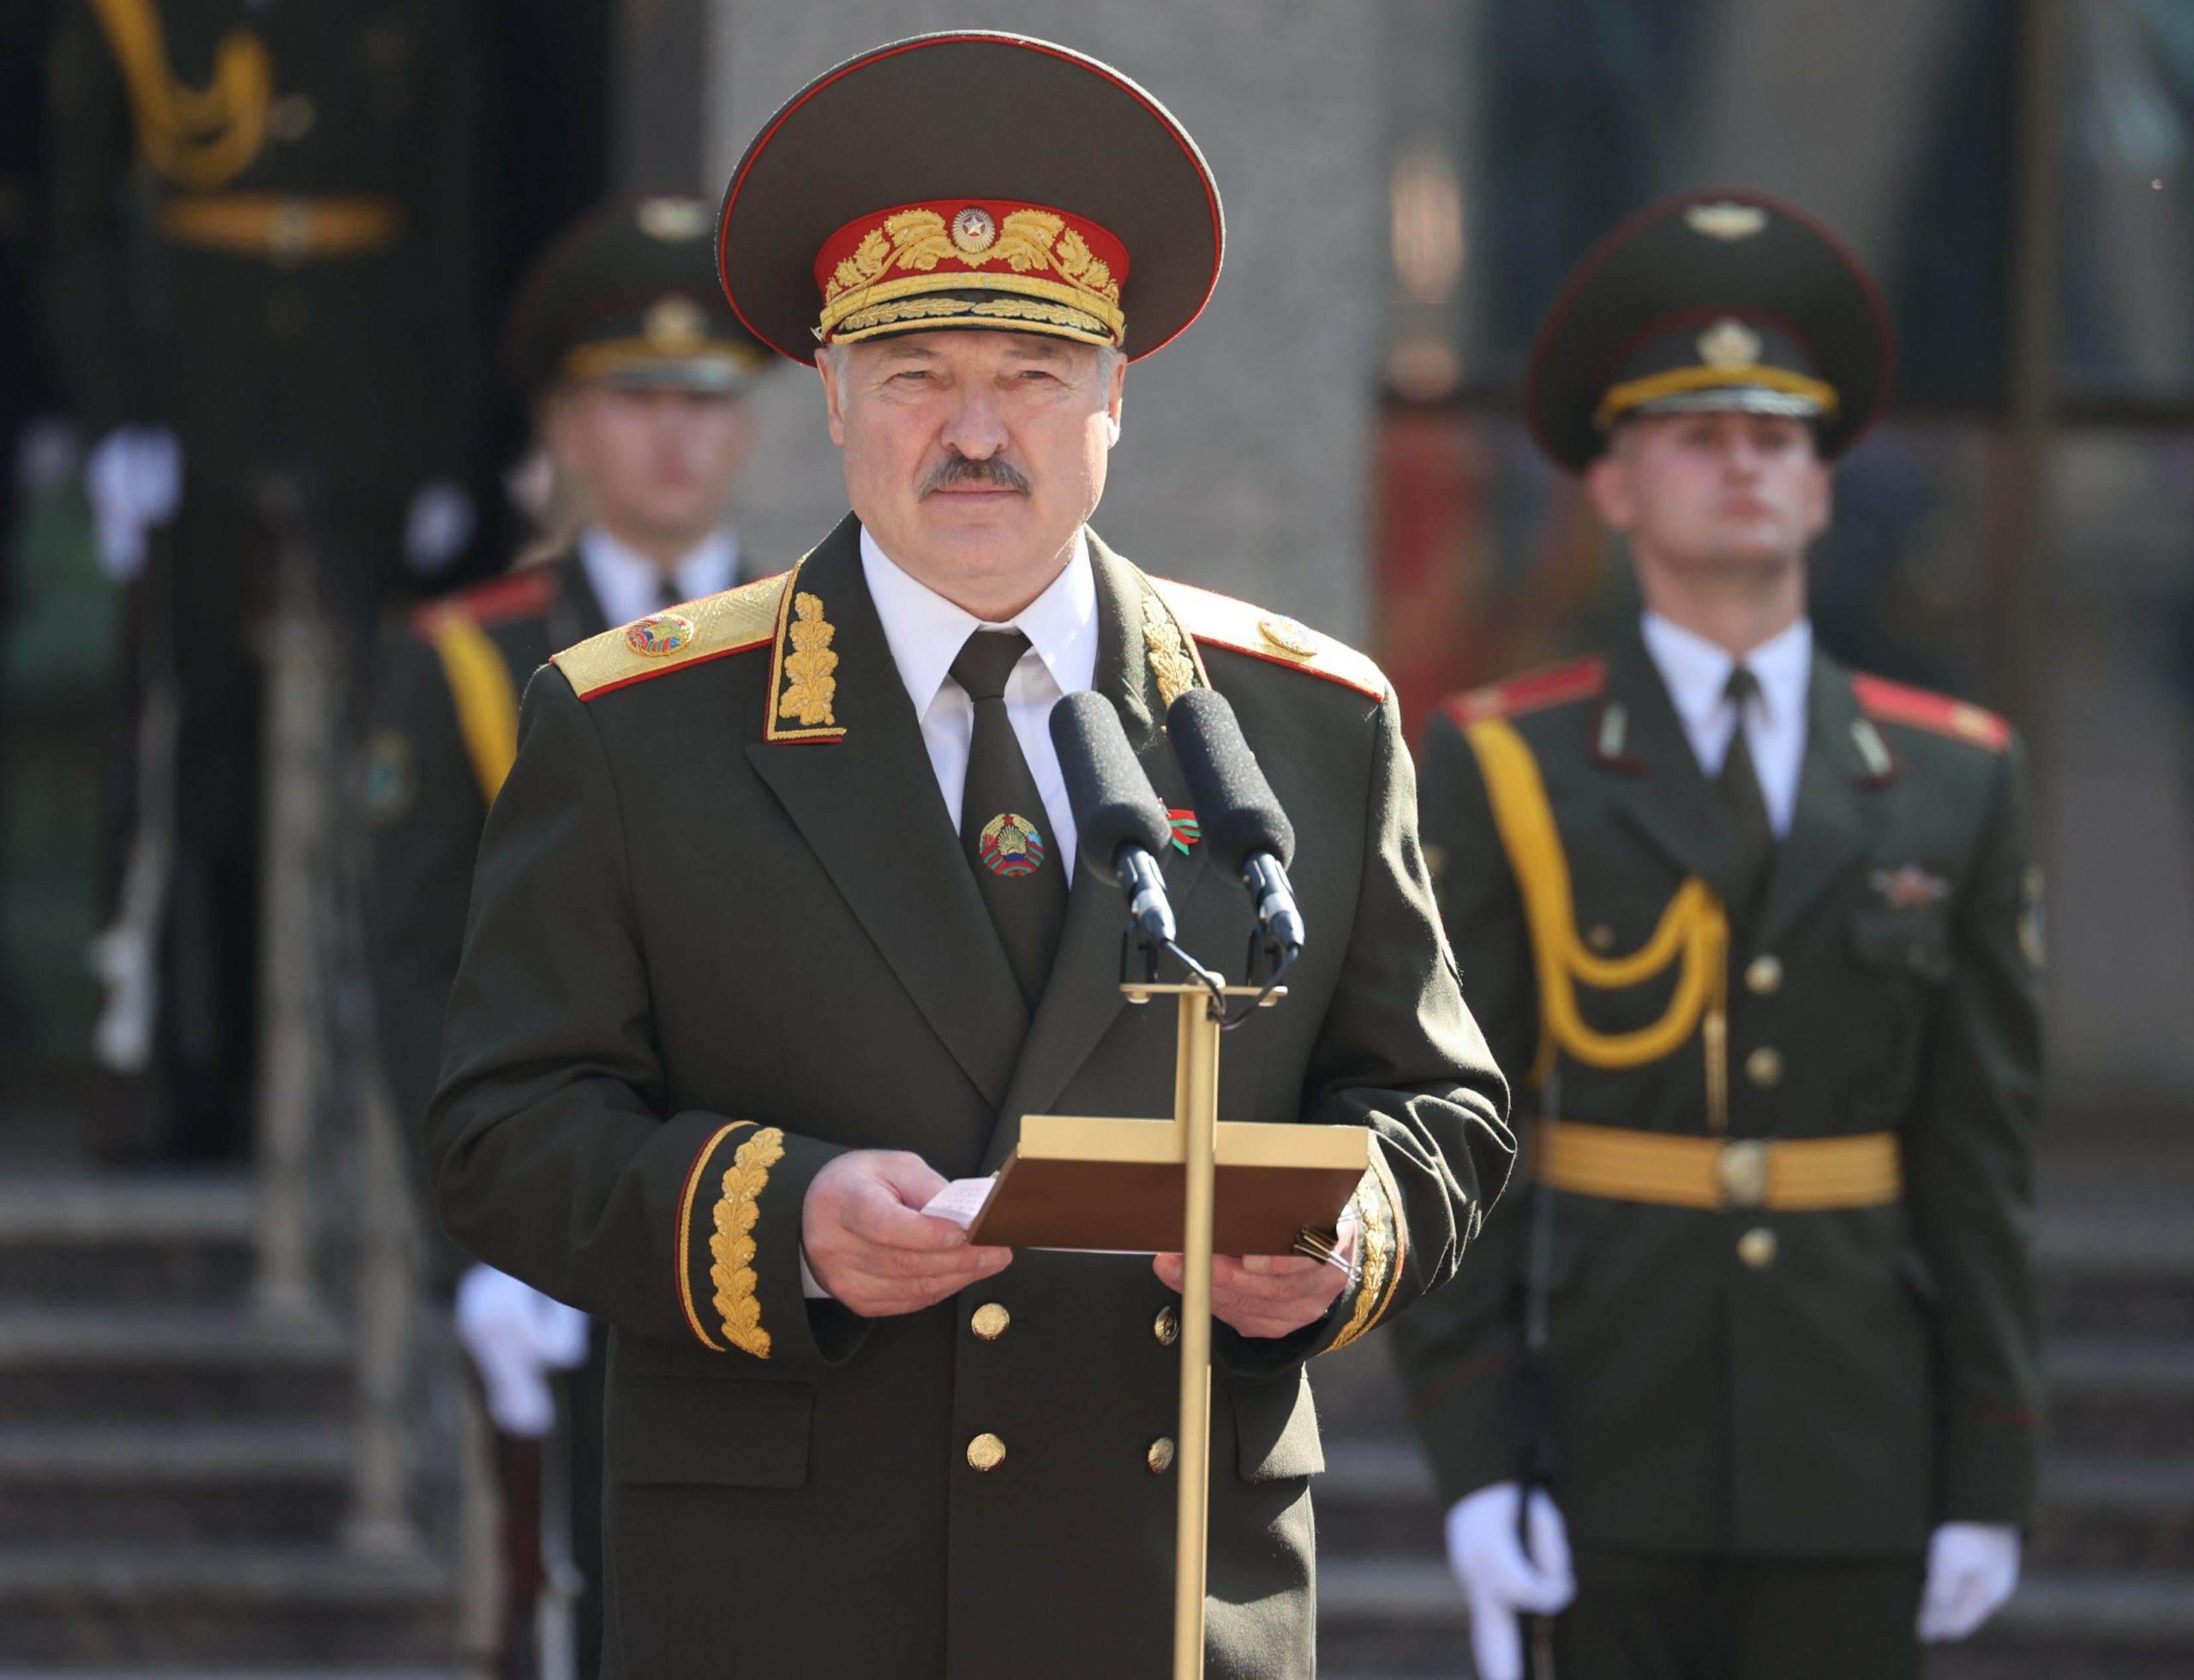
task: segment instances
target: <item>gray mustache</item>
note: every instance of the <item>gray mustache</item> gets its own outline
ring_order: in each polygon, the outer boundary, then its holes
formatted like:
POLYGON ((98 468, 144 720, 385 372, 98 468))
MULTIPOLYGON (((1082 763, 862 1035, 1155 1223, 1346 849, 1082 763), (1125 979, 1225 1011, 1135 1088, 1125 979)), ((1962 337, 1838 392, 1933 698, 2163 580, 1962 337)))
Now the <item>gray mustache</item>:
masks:
POLYGON ((953 453, 932 472, 920 489, 924 497, 938 490, 962 484, 978 483, 1027 496, 1032 488, 1027 477, 1002 459, 995 456, 977 460, 953 453))

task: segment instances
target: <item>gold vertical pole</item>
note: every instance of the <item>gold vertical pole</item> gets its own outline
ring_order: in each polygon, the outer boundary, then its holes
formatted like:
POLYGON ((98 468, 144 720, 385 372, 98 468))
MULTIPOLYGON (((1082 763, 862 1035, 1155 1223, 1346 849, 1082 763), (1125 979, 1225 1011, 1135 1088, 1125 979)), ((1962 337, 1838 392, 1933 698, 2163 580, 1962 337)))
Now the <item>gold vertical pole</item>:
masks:
POLYGON ((1209 1470, 1211 1297, 1220 1029, 1212 999, 1201 989, 1182 992, 1178 999, 1176 1115, 1184 1143, 1184 1265, 1179 1412, 1178 1427, 1177 1557, 1173 1680, 1201 1680, 1203 1671, 1209 1470))

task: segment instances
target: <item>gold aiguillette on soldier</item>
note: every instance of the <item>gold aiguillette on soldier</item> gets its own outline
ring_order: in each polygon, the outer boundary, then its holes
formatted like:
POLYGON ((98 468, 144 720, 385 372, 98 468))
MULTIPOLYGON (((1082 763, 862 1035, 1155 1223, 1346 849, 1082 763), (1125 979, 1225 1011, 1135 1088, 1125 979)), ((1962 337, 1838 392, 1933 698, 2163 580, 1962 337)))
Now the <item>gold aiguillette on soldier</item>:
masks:
MULTIPOLYGON (((969 1233, 975 1243, 995 1245, 1147 1252, 1179 1252, 1184 1240, 1184 1160, 1181 1128, 1172 1120, 1030 1115, 969 1233)), ((1214 1249, 1218 1253, 1281 1255, 1305 1251, 1305 1235, 1332 1230, 1370 1164, 1370 1131, 1363 1127, 1220 1121, 1217 1125, 1214 1249)))

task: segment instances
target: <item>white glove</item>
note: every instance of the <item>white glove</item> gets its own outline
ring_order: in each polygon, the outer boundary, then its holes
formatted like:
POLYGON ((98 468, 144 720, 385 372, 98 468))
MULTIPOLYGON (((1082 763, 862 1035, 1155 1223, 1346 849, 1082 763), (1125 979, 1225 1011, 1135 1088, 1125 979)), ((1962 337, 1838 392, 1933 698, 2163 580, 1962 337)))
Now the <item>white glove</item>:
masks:
POLYGON ((1937 1527, 1930 1540, 1923 1593, 1917 1623, 1918 1638, 1924 1642, 1959 1641, 1972 1634, 2011 1597, 2019 1576, 2023 1545, 2018 1530, 2011 1526, 1953 1522, 1937 1527))
POLYGON ((1520 1541, 1517 1517, 1521 1488, 1511 1482, 1492 1485, 1467 1496, 1451 1509, 1445 1521, 1449 1568, 1462 1587, 1469 1608, 1474 1656, 1481 1680, 1521 1680, 1525 1659, 1518 1614, 1553 1615, 1568 1606, 1576 1593, 1566 1531, 1559 1511, 1544 1491, 1534 1491, 1529 1502, 1530 1555, 1520 1541))
POLYGON ((533 1440, 547 1436, 554 1419, 554 1400, 546 1373, 576 1367, 585 1359, 588 1340, 588 1316, 492 1268, 476 1264, 460 1280, 455 1298, 455 1328, 481 1376, 491 1418, 502 1433, 533 1440))
POLYGON ((174 432, 164 426, 118 427, 99 440, 85 459, 85 489, 91 505, 94 532, 104 570, 117 582, 126 582, 141 572, 147 558, 147 531, 172 520, 179 506, 183 469, 182 450, 174 432))
POLYGON ((437 480, 421 485, 413 494, 407 513, 403 542, 405 563, 416 575, 429 576, 441 572, 456 558, 472 534, 476 517, 469 492, 453 481, 437 480))

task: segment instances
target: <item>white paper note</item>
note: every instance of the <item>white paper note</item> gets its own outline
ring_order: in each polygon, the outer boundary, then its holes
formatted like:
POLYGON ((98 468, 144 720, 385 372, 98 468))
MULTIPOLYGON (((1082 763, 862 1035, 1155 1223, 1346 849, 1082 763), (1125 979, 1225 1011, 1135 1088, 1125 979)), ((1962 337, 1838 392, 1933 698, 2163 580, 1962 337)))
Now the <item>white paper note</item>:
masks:
POLYGON ((926 1215, 948 1220, 964 1230, 971 1227, 985 1205, 997 1181, 997 1175, 952 1180, 920 1210, 926 1215))

